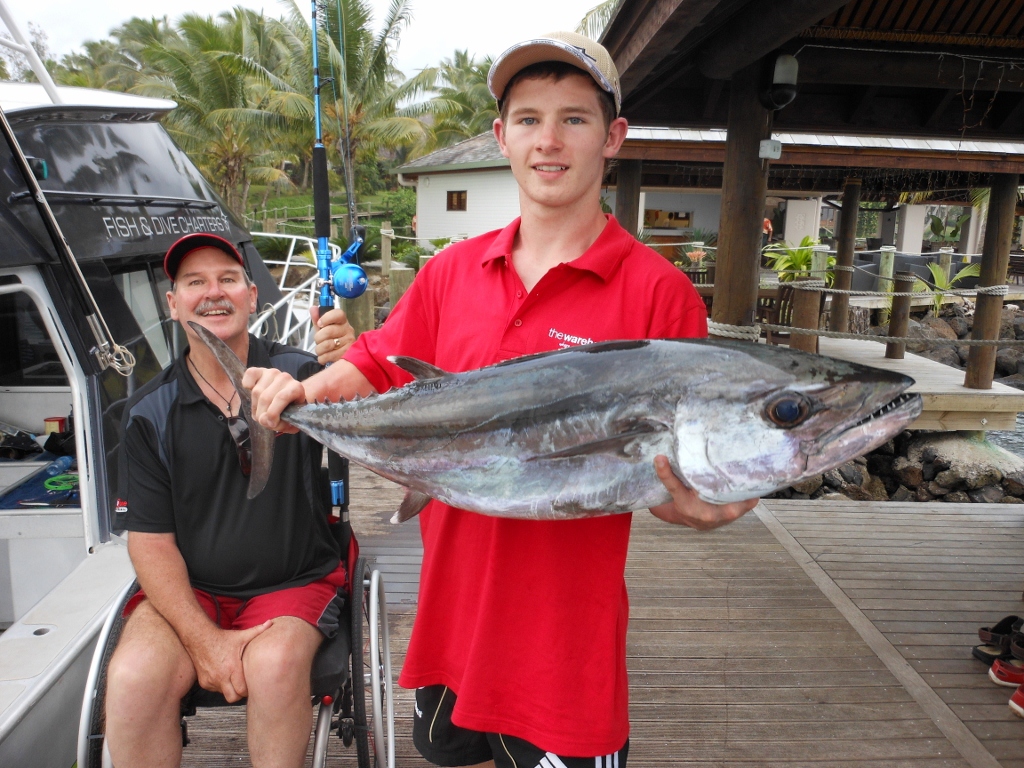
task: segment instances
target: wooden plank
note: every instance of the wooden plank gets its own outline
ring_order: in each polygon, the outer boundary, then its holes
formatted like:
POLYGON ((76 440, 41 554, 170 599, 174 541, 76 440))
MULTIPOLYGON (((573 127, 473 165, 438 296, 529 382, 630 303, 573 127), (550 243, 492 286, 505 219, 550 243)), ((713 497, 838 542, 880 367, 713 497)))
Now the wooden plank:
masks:
POLYGON ((978 643, 977 626, 989 625, 1008 613, 1019 613, 1024 574, 1024 514, 1001 510, 994 520, 985 520, 994 510, 966 506, 927 504, 909 505, 887 518, 859 514, 857 504, 820 512, 785 501, 779 509, 777 519, 885 637, 949 708, 1005 767, 1005 759, 1023 759, 1020 723, 1004 704, 1010 691, 990 684, 984 666, 970 657, 970 647, 978 643), (891 523, 900 517, 911 524, 920 521, 919 537, 905 535, 914 529, 891 523), (870 546, 871 537, 877 537, 883 546, 870 546), (997 540, 988 537, 999 524, 997 540))

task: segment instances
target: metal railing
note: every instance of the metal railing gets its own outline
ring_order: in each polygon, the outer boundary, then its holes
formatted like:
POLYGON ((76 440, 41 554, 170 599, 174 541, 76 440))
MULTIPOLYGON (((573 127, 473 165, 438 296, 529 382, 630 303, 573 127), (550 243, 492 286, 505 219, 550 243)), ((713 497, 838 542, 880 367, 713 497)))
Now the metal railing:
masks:
MULTIPOLYGON (((282 270, 278 280, 278 286, 282 293, 282 298, 272 304, 268 303, 258 310, 249 327, 250 332, 256 336, 270 338, 312 352, 314 348, 310 309, 319 299, 319 278, 315 263, 316 242, 313 238, 300 235, 253 233, 254 241, 265 238, 289 241, 287 251, 283 259, 262 257, 268 268, 281 266, 282 270), (297 266, 312 268, 312 275, 294 286, 287 287, 289 273, 297 266)), ((341 248, 331 243, 332 260, 341 256, 341 248)))

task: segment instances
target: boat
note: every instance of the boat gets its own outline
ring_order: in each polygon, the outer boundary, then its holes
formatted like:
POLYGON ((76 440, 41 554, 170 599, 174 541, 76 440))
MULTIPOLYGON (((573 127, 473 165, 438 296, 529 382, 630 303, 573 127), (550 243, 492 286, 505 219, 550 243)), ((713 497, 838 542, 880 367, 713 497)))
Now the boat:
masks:
MULTIPOLYGON (((186 342, 180 328, 168 317, 164 295, 170 284, 162 269, 162 255, 179 236, 195 231, 213 232, 237 244, 258 287, 262 308, 250 327, 301 333, 301 310, 293 309, 295 295, 284 295, 254 245, 252 236, 163 127, 159 120, 176 106, 174 102, 113 92, 55 86, 42 69, 38 83, 0 83, 0 105, 27 163, 19 164, 16 150, 0 139, 0 452, 8 458, 0 460, 0 766, 73 766, 86 680, 98 633, 122 590, 134 579, 117 502, 117 466, 121 412, 128 397, 174 359, 186 342), (41 190, 60 230, 47 226, 46 206, 33 194, 26 167, 41 190), (61 233, 75 258, 62 258, 61 233)), ((0 0, 0 14, 10 29, 9 12, 0 0)), ((315 276, 299 287, 314 291, 315 276)))

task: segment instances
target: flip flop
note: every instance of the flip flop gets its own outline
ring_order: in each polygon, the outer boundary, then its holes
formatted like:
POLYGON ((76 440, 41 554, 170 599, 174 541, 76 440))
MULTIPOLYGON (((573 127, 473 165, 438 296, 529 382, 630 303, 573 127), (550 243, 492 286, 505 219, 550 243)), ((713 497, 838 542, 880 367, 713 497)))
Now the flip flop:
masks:
MULTIPOLYGON (((1011 658, 1011 652, 999 646, 982 644, 972 648, 972 654, 975 658, 984 663, 990 665, 997 660, 1005 660, 1011 658)), ((1021 648, 1022 652, 1024 652, 1024 647, 1021 648)))
POLYGON ((1011 635, 1021 629, 1024 624, 1024 619, 1015 615, 1010 615, 1005 617, 992 627, 983 627, 978 629, 978 635, 983 644, 998 646, 1009 651, 1011 635))
POLYGON ((1008 687, 1018 687, 1024 684, 1024 661, 1013 659, 1007 660, 996 660, 993 664, 988 673, 989 678, 997 685, 1008 687))

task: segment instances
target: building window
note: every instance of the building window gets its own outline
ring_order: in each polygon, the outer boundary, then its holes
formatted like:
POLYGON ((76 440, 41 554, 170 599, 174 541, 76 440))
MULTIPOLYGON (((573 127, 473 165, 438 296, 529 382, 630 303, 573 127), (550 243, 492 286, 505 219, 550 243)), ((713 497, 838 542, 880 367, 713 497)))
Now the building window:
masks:
POLYGON ((461 191, 447 191, 447 211, 467 211, 467 193, 466 189, 461 191))

